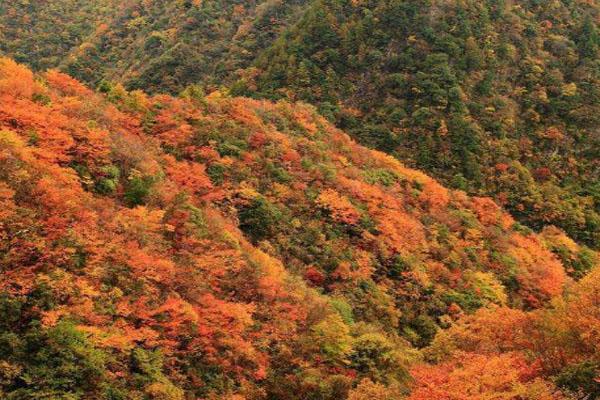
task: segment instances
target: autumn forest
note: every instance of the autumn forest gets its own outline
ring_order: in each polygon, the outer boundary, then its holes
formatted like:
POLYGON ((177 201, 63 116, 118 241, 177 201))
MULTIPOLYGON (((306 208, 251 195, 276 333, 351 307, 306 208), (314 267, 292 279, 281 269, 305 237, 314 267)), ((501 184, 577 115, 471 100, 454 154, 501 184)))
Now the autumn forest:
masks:
POLYGON ((600 400, 600 0, 0 0, 0 400, 600 400))

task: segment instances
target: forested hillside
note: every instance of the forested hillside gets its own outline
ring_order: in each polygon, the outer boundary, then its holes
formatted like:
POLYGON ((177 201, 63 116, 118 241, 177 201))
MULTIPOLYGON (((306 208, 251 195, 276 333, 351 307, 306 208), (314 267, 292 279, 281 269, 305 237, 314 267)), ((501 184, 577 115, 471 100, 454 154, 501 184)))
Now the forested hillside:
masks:
POLYGON ((600 400, 600 7, 597 0, 0 0, 0 400, 600 400))
POLYGON ((262 49, 269 46, 283 28, 287 17, 296 12, 303 0, 279 1, 240 1, 222 0, 205 2, 188 0, 184 1, 132 1, 95 35, 81 45, 62 66, 64 70, 88 82, 97 83, 102 79, 119 80, 131 88, 141 88, 147 91, 177 93, 190 84, 200 82, 209 87, 218 87, 239 68, 246 67, 262 49))
POLYGON ((364 1, 314 1, 297 24, 283 35, 270 50, 258 57, 253 81, 241 80, 235 87, 234 93, 249 95, 256 91, 245 86, 258 87, 259 94, 274 98, 284 97, 318 104, 320 111, 363 143, 395 155, 400 160, 434 175, 450 186, 492 196, 519 220, 532 228, 540 229, 547 224, 558 225, 578 240, 594 247, 600 246, 600 167, 599 104, 600 88, 598 54, 600 39, 597 26, 600 7, 595 1, 412 1, 408 0, 364 1))
POLYGON ((425 399, 438 398, 559 399, 598 394, 598 261, 596 254, 577 245, 556 228, 547 228, 540 236, 521 226, 491 201, 444 188, 426 175, 407 168, 390 156, 360 146, 309 107, 228 97, 216 92, 206 98, 191 87, 178 98, 104 86, 105 94, 97 94, 56 70, 37 75, 8 59, 0 60, 0 270, 0 370, 1 398, 116 399, 425 399))
POLYGON ((116 6, 113 1, 63 0, 32 2, 19 0, 0 5, 0 51, 41 70, 53 65, 95 87, 105 81, 119 81, 130 89, 176 94, 191 84, 199 84, 208 92, 227 85, 234 95, 305 101, 317 105, 320 112, 365 145, 388 152, 409 165, 428 172, 447 185, 477 195, 490 196, 524 224, 540 232, 546 224, 559 226, 584 245, 600 247, 599 130, 598 28, 599 6, 596 1, 504 1, 339 0, 331 1, 303 0, 235 1, 231 0, 175 1, 132 0, 116 6))
POLYGON ((132 0, 125 2, 110 0, 95 1, 85 0, 57 0, 38 2, 20 0, 0 5, 0 40, 0 50, 16 59, 41 70, 51 67, 57 67, 94 86, 105 80, 119 81, 129 88, 141 88, 150 92, 178 93, 190 84, 201 82, 207 87, 217 87, 236 77, 235 73, 238 69, 247 67, 261 51, 268 47, 277 38, 289 19, 300 13, 305 0, 280 1, 276 0, 237 1, 229 0, 193 1, 132 0))
POLYGON ((38 70, 42 70, 62 64, 70 53, 79 46, 89 37, 94 37, 99 33, 99 29, 106 20, 110 20, 118 9, 117 4, 122 3, 115 0, 59 0, 45 1, 12 0, 0 2, 0 52, 8 54, 16 60, 25 63, 38 70))

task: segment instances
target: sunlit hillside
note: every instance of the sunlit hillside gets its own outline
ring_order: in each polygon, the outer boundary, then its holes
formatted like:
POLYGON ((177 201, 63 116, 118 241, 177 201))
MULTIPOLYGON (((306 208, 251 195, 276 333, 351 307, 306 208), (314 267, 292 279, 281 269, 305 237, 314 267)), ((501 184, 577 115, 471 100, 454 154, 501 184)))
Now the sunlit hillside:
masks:
POLYGON ((0 187, 1 321, 0 325, 1 393, 3 398, 118 399, 338 399, 444 398, 563 399, 576 390, 597 394, 595 364, 599 361, 596 254, 583 249, 554 227, 537 235, 520 225, 490 200, 446 189, 422 173, 407 168, 390 156, 361 147, 306 105, 230 98, 218 92, 205 97, 191 87, 179 98, 162 95, 152 97, 113 86, 98 94, 56 70, 37 75, 5 58, 0 63, 0 187))

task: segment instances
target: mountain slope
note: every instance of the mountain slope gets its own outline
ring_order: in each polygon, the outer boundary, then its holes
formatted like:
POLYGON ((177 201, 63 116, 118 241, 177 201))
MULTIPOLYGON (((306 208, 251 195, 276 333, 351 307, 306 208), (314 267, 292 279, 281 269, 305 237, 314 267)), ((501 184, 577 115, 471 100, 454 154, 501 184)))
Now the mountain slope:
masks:
POLYGON ((73 49, 78 47, 87 38, 97 33, 97 27, 112 17, 119 8, 116 0, 100 0, 96 1, 82 0, 40 1, 16 0, 14 1, 3 1, 0 5, 0 53, 8 54, 16 60, 25 63, 38 70, 44 70, 48 68, 58 66, 73 49))
POLYGON ((360 1, 278 0, 244 2, 229 0, 185 1, 129 1, 117 7, 109 1, 53 0, 44 2, 11 2, 0 6, 0 51, 38 68, 57 67, 94 87, 105 80, 120 82, 130 89, 177 94, 190 84, 199 83, 207 93, 225 85, 236 95, 299 100, 315 104, 320 112, 365 145, 388 152, 406 164, 425 171, 448 185, 475 195, 490 196, 525 225, 540 232, 547 225, 557 225, 580 243, 596 248, 600 246, 599 140, 597 55, 600 42, 598 31, 599 6, 596 1, 507 2, 503 1, 360 1))
POLYGON ((596 348, 594 303, 597 283, 597 254, 585 251, 555 228, 539 236, 520 226, 489 199, 468 197, 461 191, 449 191, 424 174, 405 167, 390 156, 361 147, 307 106, 226 97, 217 92, 207 98, 190 88, 181 98, 124 91, 120 86, 104 86, 105 95, 96 94, 67 76, 52 70, 39 76, 7 59, 0 60, 0 202, 0 288, 1 393, 3 398, 214 399, 299 399, 431 398, 431 378, 447 392, 465 396, 471 389, 459 382, 495 381, 474 397, 492 394, 498 398, 561 399, 551 379, 567 388, 595 394, 596 353, 584 350, 596 348), (468 321, 479 320, 504 309, 531 330, 527 344, 510 336, 493 353, 457 335, 475 333, 481 341, 497 341, 468 321), (559 347, 570 357, 552 358, 559 347), (421 355, 440 364, 422 364, 421 355), (575 286, 567 274, 583 279, 575 286), (565 342, 551 342, 545 337, 564 338, 565 342))
POLYGON ((339 1, 313 1, 302 19, 284 33, 271 48, 257 58, 249 78, 242 78, 233 88, 236 94, 296 99, 313 103, 326 115, 364 144, 391 153, 404 162, 428 172, 449 185, 474 193, 492 196, 521 222, 535 229, 551 224, 558 225, 581 242, 598 248, 600 227, 599 167, 598 102, 599 87, 597 59, 600 42, 598 31, 599 5, 595 2, 528 1, 518 2, 490 1, 339 1))
POLYGON ((42 70, 51 67, 60 67, 74 76, 95 86, 103 79, 119 81, 131 88, 142 88, 147 91, 178 93, 190 84, 201 82, 208 86, 224 85, 224 79, 232 77, 237 69, 247 66, 261 50, 269 46, 292 16, 299 12, 305 0, 279 1, 244 1, 222 0, 198 1, 159 1, 137 0, 120 3, 109 0, 100 2, 85 0, 54 0, 37 4, 21 1, 0 6, 0 25, 5 32, 6 46, 0 46, 0 51, 42 70), (24 27, 28 26, 32 24, 31 30, 27 33, 24 27))

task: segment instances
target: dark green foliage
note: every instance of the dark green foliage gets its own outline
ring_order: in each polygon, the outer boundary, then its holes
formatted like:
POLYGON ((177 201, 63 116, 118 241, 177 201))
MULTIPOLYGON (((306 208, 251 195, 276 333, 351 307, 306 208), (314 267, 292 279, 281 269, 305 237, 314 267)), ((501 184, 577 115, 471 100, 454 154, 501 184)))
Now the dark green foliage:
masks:
POLYGON ((597 372, 600 366, 597 362, 587 361, 582 363, 572 365, 562 371, 555 380, 558 386, 574 393, 585 393, 588 399, 595 399, 600 398, 600 384, 597 380, 597 372))
POLYGON ((107 166, 102 168, 102 177, 96 182, 95 189, 98 193, 106 195, 114 194, 117 189, 119 182, 120 174, 120 170, 115 166, 107 166))
POLYGON ((394 351, 394 346, 387 338, 382 335, 374 333, 367 333, 355 339, 350 357, 352 367, 362 374, 376 381, 383 382, 387 382, 391 379, 405 380, 408 374, 402 363, 400 355, 394 351))
POLYGON ((209 177, 214 185, 220 185, 224 182, 225 174, 227 169, 224 165, 215 163, 207 166, 206 172, 209 177))
POLYGON ((7 295, 0 295, 0 398, 14 400, 41 398, 66 399, 85 399, 109 386, 106 375, 109 356, 90 344, 85 335, 75 328, 74 324, 64 321, 51 328, 43 328, 36 316, 36 310, 47 309, 50 293, 44 294, 44 289, 41 285, 36 292, 37 296, 31 296, 29 300, 7 295))
POLYGON ((240 228, 254 241, 259 241, 268 239, 280 229, 280 225, 283 220, 283 213, 277 206, 271 203, 265 198, 261 197, 251 200, 250 204, 243 208, 239 212, 240 228))
POLYGON ((599 261, 596 253, 584 246, 583 246, 578 253, 573 255, 566 249, 562 247, 552 249, 560 258, 569 274, 575 279, 579 279, 585 276, 599 261))
POLYGON ((125 187, 124 198, 125 202, 128 206, 133 207, 144 204, 151 192, 152 185, 155 183, 155 178, 150 176, 140 176, 134 175, 129 178, 126 183, 125 187))
POLYGON ((422 315, 409 322, 405 329, 405 334, 414 346, 421 348, 429 345, 435 336, 439 329, 438 324, 430 317, 426 315, 422 315))

